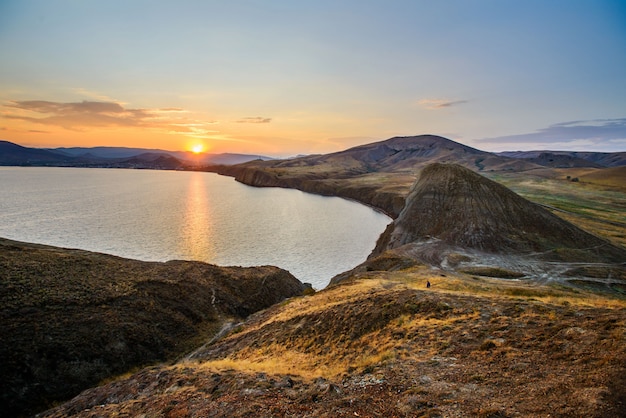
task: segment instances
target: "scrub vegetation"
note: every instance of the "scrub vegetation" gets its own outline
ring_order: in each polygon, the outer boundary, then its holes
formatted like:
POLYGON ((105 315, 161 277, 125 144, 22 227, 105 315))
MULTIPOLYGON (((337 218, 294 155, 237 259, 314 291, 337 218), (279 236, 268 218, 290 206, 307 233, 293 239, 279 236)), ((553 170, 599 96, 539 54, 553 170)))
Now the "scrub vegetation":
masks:
POLYGON ((58 418, 74 412, 81 416, 122 414, 126 415, 243 417, 252 414, 263 416, 373 417, 456 416, 619 416, 626 410, 624 385, 626 373, 626 300, 598 295, 573 289, 481 278, 461 274, 441 276, 425 265, 394 272, 369 272, 307 297, 295 298, 254 315, 225 338, 197 353, 193 359, 141 371, 123 380, 90 390, 49 414, 58 418))

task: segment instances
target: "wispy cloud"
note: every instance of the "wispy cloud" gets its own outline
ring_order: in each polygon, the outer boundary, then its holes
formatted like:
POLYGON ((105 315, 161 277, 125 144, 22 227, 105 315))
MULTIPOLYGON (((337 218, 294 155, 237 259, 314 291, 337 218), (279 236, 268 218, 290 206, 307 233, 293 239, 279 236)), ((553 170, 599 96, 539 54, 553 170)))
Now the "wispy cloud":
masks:
POLYGON ((4 105, 4 111, 0 114, 7 119, 18 120, 48 126, 60 127, 70 130, 84 130, 89 128, 120 127, 142 128, 162 130, 169 133, 182 134, 188 134, 194 136, 200 136, 214 131, 207 129, 208 126, 218 122, 213 120, 205 121, 200 121, 189 118, 185 109, 175 107, 150 109, 140 108, 126 108, 122 103, 107 101, 57 102, 41 100, 32 100, 30 101, 10 101, 4 105))
POLYGON ((92 99, 98 100, 96 101, 112 102, 116 102, 120 103, 119 101, 112 98, 106 95, 96 92, 80 87, 79 88, 75 88, 71 89, 77 94, 92 99))
POLYGON ((515 144, 553 145, 565 146, 569 145, 586 146, 593 146, 601 143, 605 144, 610 143, 618 145, 626 140, 626 118, 619 118, 615 119, 606 119, 584 120, 572 121, 554 124, 542 129, 529 133, 487 138, 477 140, 477 142, 515 144))
POLYGON ((430 110, 434 110, 443 109, 462 104, 468 103, 468 100, 461 100, 457 99, 453 100, 447 99, 442 99, 428 98, 426 99, 422 99, 417 102, 420 106, 430 110))
POLYGON ((272 118, 258 117, 244 117, 234 122, 239 123, 252 123, 257 124, 270 123, 272 120, 272 118))

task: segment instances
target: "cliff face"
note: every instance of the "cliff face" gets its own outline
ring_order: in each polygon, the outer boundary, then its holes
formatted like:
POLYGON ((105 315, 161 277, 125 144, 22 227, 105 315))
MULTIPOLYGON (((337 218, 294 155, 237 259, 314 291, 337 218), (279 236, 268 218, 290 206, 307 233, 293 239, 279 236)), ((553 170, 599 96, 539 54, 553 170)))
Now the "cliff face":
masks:
POLYGON ((579 250, 576 257, 584 257, 580 261, 599 261, 622 262, 626 260, 626 251, 616 247, 601 239, 582 230, 535 204, 519 196, 503 186, 459 165, 447 164, 433 164, 425 167, 406 200, 406 205, 396 220, 388 228, 380 239, 374 252, 375 255, 413 242, 422 242, 435 238, 449 245, 502 254, 522 254, 566 249, 579 250))
POLYGON ((404 186, 388 190, 384 188, 385 184, 376 180, 365 182, 348 178, 328 178, 324 175, 306 174, 283 174, 282 170, 278 170, 272 167, 258 166, 256 162, 253 166, 244 165, 228 167, 219 167, 216 171, 220 174, 234 177, 238 182, 255 187, 274 187, 291 188, 324 196, 335 196, 350 199, 379 209, 392 217, 396 217, 404 206, 405 200, 404 195, 408 189, 404 186))
POLYGON ((30 414, 48 406, 51 402, 66 399, 104 379, 143 365, 174 359, 207 341, 229 321, 236 321, 289 297, 301 294, 306 287, 286 271, 270 266, 253 268, 219 267, 198 262, 175 261, 166 263, 148 263, 88 252, 21 243, 0 239, 0 358, 0 373, 3 377, 0 383, 0 416, 30 414))

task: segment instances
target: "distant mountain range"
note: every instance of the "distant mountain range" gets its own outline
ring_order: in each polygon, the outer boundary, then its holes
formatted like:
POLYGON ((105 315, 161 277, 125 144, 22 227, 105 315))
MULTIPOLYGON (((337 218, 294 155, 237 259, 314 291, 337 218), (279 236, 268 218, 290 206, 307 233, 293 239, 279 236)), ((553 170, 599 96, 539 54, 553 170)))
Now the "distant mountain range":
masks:
MULTIPOLYGON (((329 154, 301 156, 272 162, 273 167, 318 166, 333 167, 331 171, 347 169, 353 172, 394 171, 413 168, 425 162, 453 162, 479 171, 488 170, 525 170, 542 166, 556 168, 601 168, 626 166, 626 152, 606 153, 602 152, 550 151, 545 150, 529 151, 510 151, 495 153, 483 151, 434 135, 425 135, 417 137, 397 137, 329 154)), ((190 168, 196 166, 235 165, 257 160, 268 161, 275 160, 267 156, 229 153, 212 154, 208 153, 195 154, 187 151, 171 151, 156 149, 113 147, 29 148, 7 141, 0 141, 0 165, 35 166, 61 166, 129 168, 176 169, 190 168)))
POLYGON ((7 141, 0 141, 0 165, 31 166, 63 166, 86 167, 127 168, 171 169, 180 169, 203 165, 229 165, 238 164, 254 160, 270 160, 271 158, 258 155, 236 154, 231 153, 213 154, 204 153, 198 154, 181 151, 168 151, 156 149, 128 148, 122 147, 64 148, 48 149, 24 147, 7 141))
POLYGON ((539 151, 510 151, 497 153, 498 155, 525 160, 544 166, 556 168, 586 167, 595 168, 626 166, 626 152, 617 152, 613 153, 593 152, 555 151, 537 150, 539 151))

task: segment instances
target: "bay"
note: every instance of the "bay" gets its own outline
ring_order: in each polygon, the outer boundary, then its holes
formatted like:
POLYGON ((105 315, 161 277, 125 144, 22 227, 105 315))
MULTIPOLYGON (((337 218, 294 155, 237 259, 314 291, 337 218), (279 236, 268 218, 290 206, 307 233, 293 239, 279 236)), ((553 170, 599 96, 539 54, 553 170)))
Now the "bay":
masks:
POLYGON ((276 188, 255 188, 238 183, 234 179, 212 173, 172 171, 35 167, 0 167, 0 236, 16 240, 99 252, 146 261, 195 260, 226 266, 276 265, 289 271, 302 281, 311 283, 317 290, 325 287, 334 275, 350 269, 364 261, 374 247, 377 239, 391 219, 385 215, 363 205, 340 198, 318 196, 295 190, 276 188))

